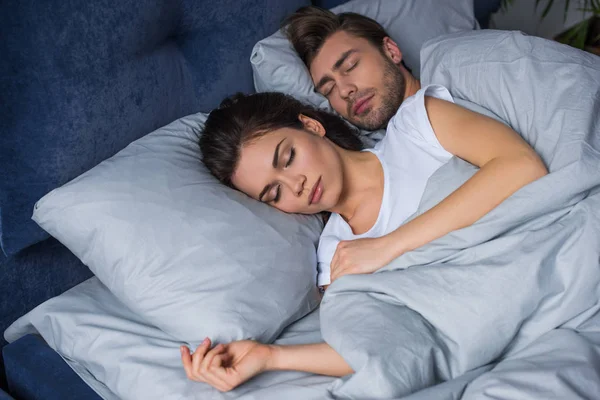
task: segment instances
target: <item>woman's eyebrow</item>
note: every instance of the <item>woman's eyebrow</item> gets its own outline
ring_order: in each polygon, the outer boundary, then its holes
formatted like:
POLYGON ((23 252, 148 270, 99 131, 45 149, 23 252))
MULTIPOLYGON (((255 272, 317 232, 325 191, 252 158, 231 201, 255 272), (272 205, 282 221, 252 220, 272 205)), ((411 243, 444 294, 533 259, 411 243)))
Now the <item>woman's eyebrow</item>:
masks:
MULTIPOLYGON (((281 144, 288 138, 284 137, 277 145, 275 149, 274 156, 272 163, 273 167, 277 168, 279 156, 279 152, 281 144)), ((263 201, 262 199, 264 196, 268 191, 272 185, 266 185, 263 189, 259 195, 258 199, 262 202, 263 201)))
POLYGON ((277 169, 277 165, 279 157, 279 153, 280 145, 288 138, 283 138, 277 145, 275 149, 274 156, 272 163, 273 167, 277 169))

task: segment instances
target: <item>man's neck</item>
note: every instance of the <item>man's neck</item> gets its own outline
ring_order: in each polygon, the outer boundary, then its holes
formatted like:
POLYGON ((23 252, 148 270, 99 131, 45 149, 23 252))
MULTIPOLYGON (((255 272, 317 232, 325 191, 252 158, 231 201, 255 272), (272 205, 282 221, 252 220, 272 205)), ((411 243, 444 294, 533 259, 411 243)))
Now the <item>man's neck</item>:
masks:
POLYGON ((416 94, 421 88, 421 84, 420 81, 415 78, 411 75, 410 74, 410 78, 406 79, 405 95, 404 98, 405 99, 416 94))

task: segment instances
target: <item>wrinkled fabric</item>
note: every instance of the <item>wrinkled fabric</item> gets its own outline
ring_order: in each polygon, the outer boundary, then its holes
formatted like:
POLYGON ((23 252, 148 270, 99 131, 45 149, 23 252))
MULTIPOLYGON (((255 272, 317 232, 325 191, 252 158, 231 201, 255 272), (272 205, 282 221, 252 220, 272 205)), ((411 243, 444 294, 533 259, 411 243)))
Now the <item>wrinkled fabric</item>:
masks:
MULTIPOLYGON (((321 326, 324 339, 347 360, 357 373, 336 383, 331 394, 339 398, 365 399, 401 397, 512 355, 583 313, 592 314, 598 307, 600 275, 600 128, 598 124, 600 105, 600 58, 553 42, 516 33, 492 31, 451 35, 428 43, 422 51, 422 84, 440 84, 449 88, 454 96, 483 106, 518 131, 538 152, 550 170, 548 175, 522 188, 472 226, 458 230, 398 258, 375 274, 344 276, 328 288, 321 307, 321 326)), ((457 188, 477 170, 456 157, 431 177, 416 216, 428 210, 457 188)))

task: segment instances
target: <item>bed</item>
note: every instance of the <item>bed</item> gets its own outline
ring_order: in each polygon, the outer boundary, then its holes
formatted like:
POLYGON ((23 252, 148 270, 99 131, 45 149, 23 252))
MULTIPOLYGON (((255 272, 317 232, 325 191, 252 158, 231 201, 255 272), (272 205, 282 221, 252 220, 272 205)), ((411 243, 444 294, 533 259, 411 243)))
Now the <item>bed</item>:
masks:
MULTIPOLYGON (((345 279, 330 288, 320 308, 311 270, 283 260, 298 260, 304 266, 314 264, 314 244, 322 225, 317 219, 284 217, 250 203, 236 193, 222 192, 210 182, 181 172, 194 170, 194 140, 207 112, 234 91, 285 90, 303 98, 293 71, 277 65, 289 51, 274 34, 283 17, 309 1, 244 0, 215 3, 205 1, 92 3, 88 4, 11 2, 2 5, 2 112, 0 211, 2 328, 9 343, 3 342, 4 389, 17 399, 134 398, 244 399, 401 398, 413 399, 480 398, 510 399, 595 398, 600 391, 600 337, 598 257, 598 192, 600 72, 599 58, 514 32, 471 31, 484 25, 499 3, 480 1, 467 13, 453 4, 460 30, 453 22, 436 24, 441 36, 429 37, 424 48, 406 35, 413 70, 423 82, 446 85, 461 104, 509 123, 537 148, 553 173, 552 177, 521 193, 473 229, 463 230, 393 263, 386 272, 363 279, 345 279), (326 340, 343 355, 358 373, 339 379, 293 372, 267 373, 226 395, 185 379, 176 350, 180 342, 197 343, 199 331, 223 341, 249 337, 286 344, 326 340), (234 290, 228 302, 205 297, 196 284, 236 273, 253 252, 240 252, 247 240, 255 247, 277 242, 280 253, 259 259, 254 265, 278 266, 276 272, 255 271, 235 277, 254 292, 250 301, 234 290), (176 281, 144 281, 183 261, 181 254, 232 268, 193 279, 194 270, 183 270, 176 281), (159 228, 179 220, 181 230, 163 230, 143 224, 148 214, 165 218, 159 228), (198 188, 211 191, 200 211, 188 212, 198 188), (117 216, 117 205, 143 196, 144 204, 117 216), (234 223, 268 221, 259 236, 234 223), (120 246, 131 260, 111 259, 102 248, 120 246), (374 306, 380 315, 369 322, 374 330, 355 333, 374 306), (143 183, 153 181, 176 189, 169 198, 143 183), (189 251, 188 239, 195 235, 212 245, 189 251), (223 203, 232 204, 217 226, 211 218, 223 203), (96 236, 98 226, 91 223, 99 215, 115 217, 101 226, 103 237, 96 236), (383 355, 392 354, 407 361, 389 369, 383 355), (148 176, 133 184, 122 168, 129 161, 135 177, 148 176), (520 253, 521 264, 509 263, 501 254, 520 253), (470 296, 440 296, 449 286, 470 296), (136 216, 139 230, 118 223, 136 216), (167 242, 176 250, 176 255, 156 251, 167 242), (198 315, 178 313, 194 302, 198 315), (527 85, 516 100, 509 88, 527 85), (347 314, 340 304, 356 304, 355 313, 347 314), (261 292, 264 283, 280 288, 272 293, 261 292), (152 169, 167 165, 171 170, 155 176, 152 169), (227 319, 215 314, 225 305, 237 305, 225 308, 227 319), (168 294, 179 301, 157 303, 168 294), (298 274, 291 284, 282 272, 298 274), (470 312, 447 313, 443 306, 470 312), (170 214, 166 204, 182 205, 170 214), (147 247, 130 238, 146 238, 147 247), (425 276, 437 284, 422 285, 425 276), (393 332, 382 340, 381 329, 393 332)), ((458 160, 435 176, 419 211, 423 212, 474 172, 458 160)), ((386 1, 354 1, 351 7, 385 11, 386 1)), ((324 1, 315 3, 331 9, 343 1, 324 1)), ((307 97, 302 99, 322 107, 322 99, 307 97)))

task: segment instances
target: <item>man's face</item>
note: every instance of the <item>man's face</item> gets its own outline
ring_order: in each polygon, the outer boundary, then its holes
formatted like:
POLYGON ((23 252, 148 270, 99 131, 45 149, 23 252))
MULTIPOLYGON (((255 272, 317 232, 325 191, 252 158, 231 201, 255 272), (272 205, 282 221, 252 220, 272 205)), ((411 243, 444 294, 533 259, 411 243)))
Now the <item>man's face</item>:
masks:
POLYGON ((390 57, 365 39, 340 31, 328 38, 312 62, 309 69, 317 92, 323 94, 338 113, 358 127, 368 130, 374 130, 384 128, 396 112, 403 100, 406 85, 404 76, 398 65, 394 63, 390 57))

